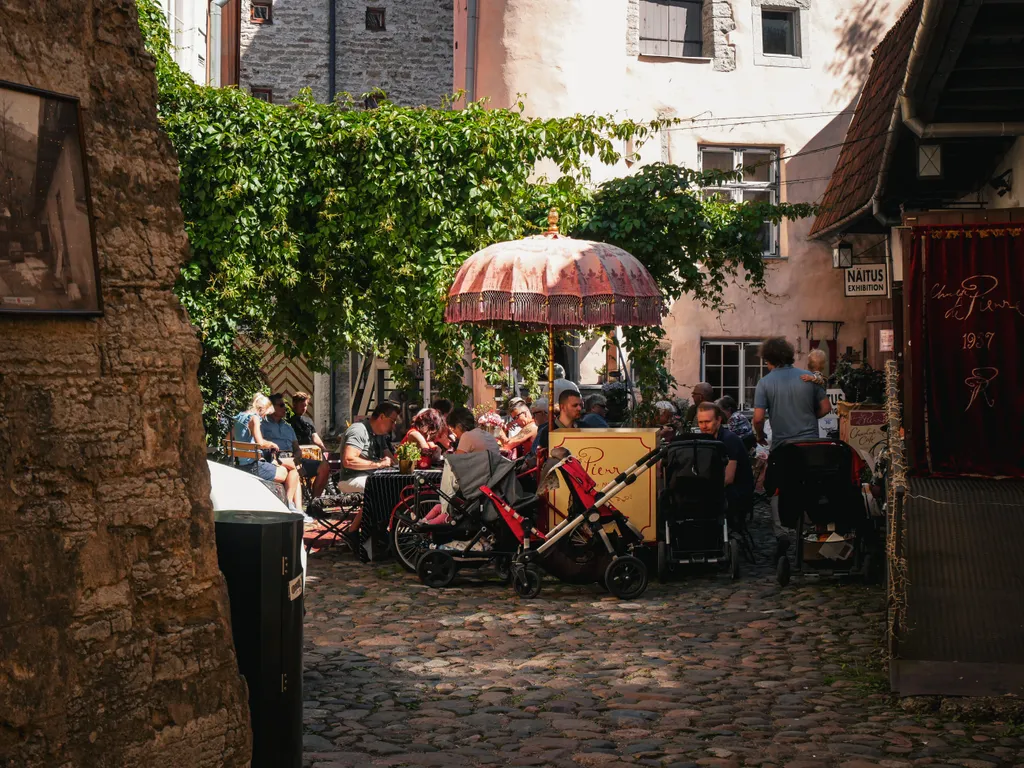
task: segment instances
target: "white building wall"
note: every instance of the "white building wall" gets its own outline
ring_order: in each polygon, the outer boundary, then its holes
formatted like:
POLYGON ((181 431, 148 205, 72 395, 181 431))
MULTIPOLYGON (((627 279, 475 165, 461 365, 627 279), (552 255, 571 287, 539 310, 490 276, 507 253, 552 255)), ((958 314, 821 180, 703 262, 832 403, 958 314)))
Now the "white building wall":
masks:
POLYGON ((170 32, 174 58, 177 64, 198 83, 207 84, 208 28, 208 0, 160 0, 161 6, 167 19, 170 32))
MULTIPOLYGON (((529 116, 552 117, 583 113, 610 114, 640 120, 674 116, 684 122, 649 141, 640 151, 641 163, 663 161, 697 168, 700 144, 774 148, 781 156, 779 188, 783 202, 815 202, 823 195, 871 62, 871 51, 903 10, 902 0, 704 0, 704 57, 676 59, 643 56, 634 40, 639 28, 638 0, 480 0, 475 84, 477 97, 489 97, 495 107, 511 106, 522 93, 529 116), (767 9, 798 13, 799 56, 777 58, 765 54, 760 43, 760 20, 767 9)), ((783 223, 780 234, 780 257, 769 262, 768 296, 753 297, 740 285, 727 289, 725 312, 717 315, 685 299, 678 301, 666 321, 673 369, 683 395, 701 378, 701 342, 712 340, 760 340, 773 334, 790 337, 802 355, 808 351, 804 320, 842 320, 838 348, 862 349, 866 331, 866 299, 844 299, 841 272, 831 269, 831 245, 807 240, 812 219, 783 223)), ((457 5, 456 44, 463 50, 468 26, 464 2, 457 5)), ((595 167, 595 181, 636 171, 625 164, 595 167)), ((831 339, 831 325, 816 325, 812 338, 831 339)), ((464 86, 466 66, 455 72, 456 87, 464 86)))

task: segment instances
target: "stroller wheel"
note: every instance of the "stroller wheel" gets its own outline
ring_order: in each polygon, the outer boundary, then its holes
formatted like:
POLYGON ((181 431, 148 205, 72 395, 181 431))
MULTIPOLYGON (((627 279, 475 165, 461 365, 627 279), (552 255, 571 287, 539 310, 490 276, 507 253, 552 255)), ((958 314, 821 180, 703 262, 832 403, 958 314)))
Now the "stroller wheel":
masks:
POLYGON ((542 578, 540 572, 535 565, 525 565, 525 566, 514 564, 511 568, 513 589, 518 596, 528 599, 534 598, 540 593, 542 584, 542 578))
POLYGON ((425 549, 424 537, 415 531, 413 523, 396 515, 391 528, 391 548, 402 567, 411 572, 417 572, 418 561, 425 549))
POLYGON ((730 539, 728 546, 729 562, 729 575, 732 580, 736 580, 739 576, 740 567, 739 563, 740 557, 740 545, 738 539, 730 539))
POLYGON ((512 576, 512 568, 511 559, 506 555, 497 555, 494 560, 494 565, 497 576, 503 582, 508 583, 512 576))
POLYGON ((776 575, 778 583, 783 587, 787 586, 790 581, 790 563, 787 556, 783 555, 779 559, 777 564, 776 575))
POLYGON ((433 588, 443 588, 449 586, 455 578, 457 567, 454 559, 449 553, 437 550, 432 550, 424 553, 419 560, 417 567, 417 573, 422 583, 433 588))
POLYGON ((634 556, 624 556, 613 560, 609 565, 605 573, 605 583, 610 593, 621 599, 629 600, 639 597, 646 590, 648 583, 647 569, 643 562, 634 556))

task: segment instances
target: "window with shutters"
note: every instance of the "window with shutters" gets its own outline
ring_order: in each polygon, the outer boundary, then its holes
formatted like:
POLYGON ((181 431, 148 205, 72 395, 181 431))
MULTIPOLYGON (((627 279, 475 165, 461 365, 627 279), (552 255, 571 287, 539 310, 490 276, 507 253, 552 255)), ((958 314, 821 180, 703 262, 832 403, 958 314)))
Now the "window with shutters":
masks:
MULTIPOLYGON (((776 205, 779 201, 778 151, 770 148, 703 145, 699 147, 699 161, 702 171, 730 171, 742 169, 740 179, 702 190, 705 197, 717 197, 738 202, 764 202, 776 205)), ((768 258, 780 256, 779 225, 767 220, 762 224, 761 233, 764 256, 768 258)))
POLYGON ((811 0, 751 0, 754 64, 760 66, 810 68, 811 0))
POLYGON ((640 0, 640 21, 639 38, 641 55, 674 58, 703 58, 703 0, 640 0))

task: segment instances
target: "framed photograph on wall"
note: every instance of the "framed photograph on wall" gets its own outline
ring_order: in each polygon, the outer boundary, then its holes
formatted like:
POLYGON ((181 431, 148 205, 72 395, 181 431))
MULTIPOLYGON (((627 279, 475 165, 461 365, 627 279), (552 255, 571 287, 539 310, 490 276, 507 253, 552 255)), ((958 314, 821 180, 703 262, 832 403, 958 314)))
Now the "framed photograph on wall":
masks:
POLYGON ((0 313, 99 315, 102 311, 98 264, 81 119, 78 99, 0 80, 0 313))

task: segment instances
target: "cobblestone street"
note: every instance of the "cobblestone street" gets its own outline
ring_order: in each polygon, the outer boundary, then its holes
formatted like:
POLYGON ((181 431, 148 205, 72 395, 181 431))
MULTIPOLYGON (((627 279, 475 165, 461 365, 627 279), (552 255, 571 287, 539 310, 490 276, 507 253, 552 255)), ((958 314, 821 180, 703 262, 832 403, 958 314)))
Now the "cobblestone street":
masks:
MULTIPOLYGON (((452 589, 431 590, 393 564, 365 565, 337 550, 311 557, 307 596, 305 675, 305 765, 326 768, 349 766, 703 766, 777 765, 792 768, 930 765, 969 768, 1024 764, 1021 729, 1002 722, 956 722, 954 714, 905 712, 888 694, 881 655, 884 602, 882 588, 808 578, 779 590, 766 563, 756 569, 748 565, 737 583, 720 574, 683 574, 665 585, 654 580, 642 600, 623 603, 592 587, 569 586, 547 578, 539 599, 523 601, 495 579, 461 574, 452 589)), ((768 522, 762 518, 754 526, 762 552, 767 551, 768 522)))

